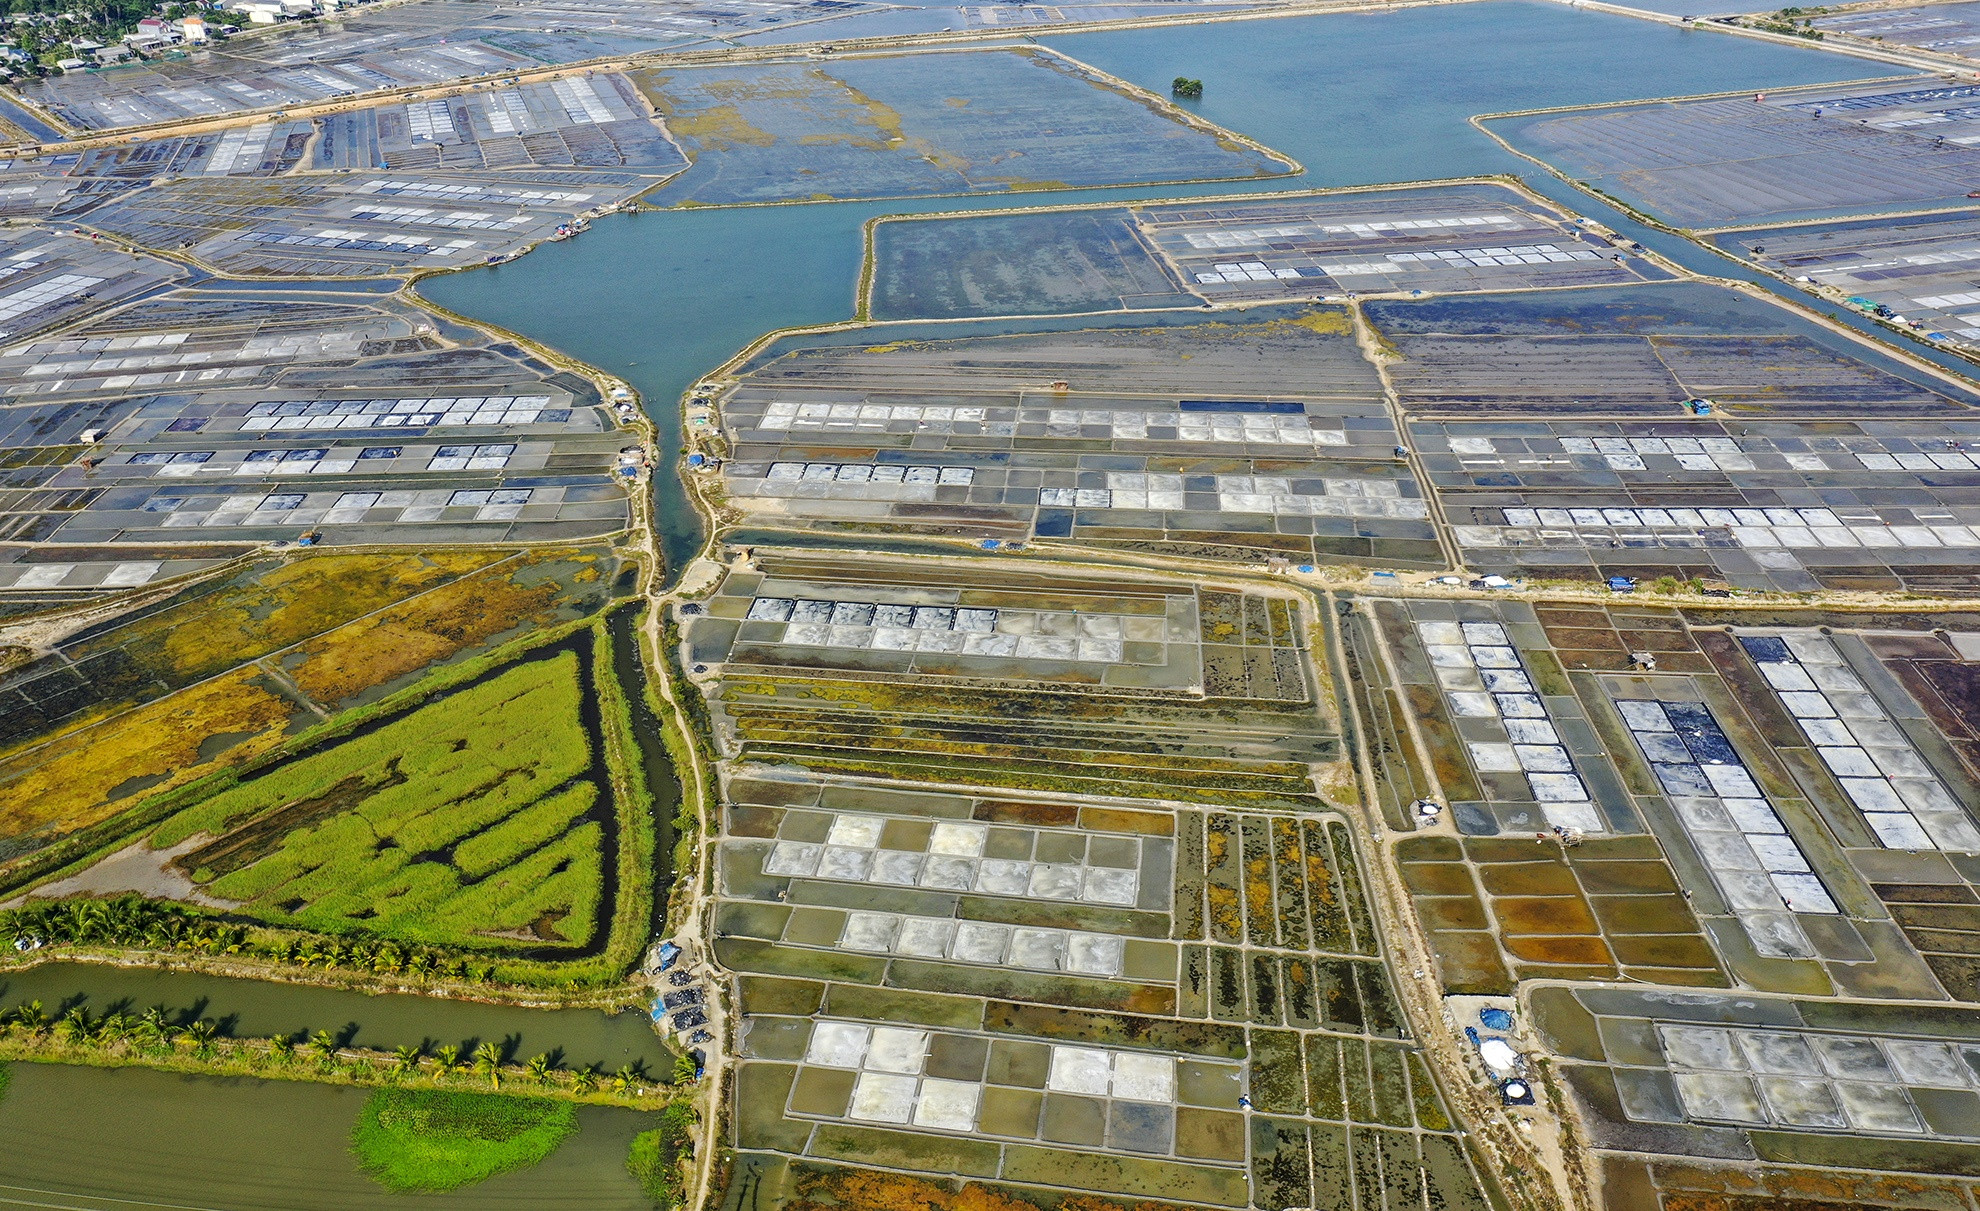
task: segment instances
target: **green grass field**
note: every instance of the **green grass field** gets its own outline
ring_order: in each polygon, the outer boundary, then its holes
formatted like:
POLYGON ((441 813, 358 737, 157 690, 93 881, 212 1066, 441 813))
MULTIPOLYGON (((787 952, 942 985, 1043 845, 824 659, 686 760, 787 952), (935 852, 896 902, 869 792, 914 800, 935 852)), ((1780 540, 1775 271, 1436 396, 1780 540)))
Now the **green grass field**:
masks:
POLYGON ((596 744, 579 713, 586 684, 577 653, 566 651, 521 663, 481 684, 445 696, 372 731, 280 765, 189 807, 161 825, 151 838, 157 848, 198 840, 178 862, 207 891, 271 922, 336 933, 358 929, 405 942, 476 946, 581 947, 597 932, 604 889, 604 828, 588 815, 608 793, 593 762, 596 744))
POLYGON ((568 1102, 469 1092, 381 1089, 368 1100, 353 1131, 352 1148, 364 1170, 389 1189, 401 1192, 437 1192, 455 1189, 501 1173, 539 1163, 577 1130, 576 1107, 568 1102))

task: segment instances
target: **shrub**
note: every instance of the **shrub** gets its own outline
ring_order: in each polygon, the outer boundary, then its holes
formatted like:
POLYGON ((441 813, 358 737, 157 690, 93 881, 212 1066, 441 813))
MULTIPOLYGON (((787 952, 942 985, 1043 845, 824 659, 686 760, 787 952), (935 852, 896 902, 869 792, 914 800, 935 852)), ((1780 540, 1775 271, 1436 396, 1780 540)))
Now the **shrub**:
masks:
POLYGON ((673 1102, 659 1113, 659 1127, 639 1134, 631 1141, 627 1161, 628 1171, 662 1207, 671 1209, 680 1205, 684 1191, 680 1161, 692 1148, 691 1129, 698 1116, 687 1102, 673 1102))

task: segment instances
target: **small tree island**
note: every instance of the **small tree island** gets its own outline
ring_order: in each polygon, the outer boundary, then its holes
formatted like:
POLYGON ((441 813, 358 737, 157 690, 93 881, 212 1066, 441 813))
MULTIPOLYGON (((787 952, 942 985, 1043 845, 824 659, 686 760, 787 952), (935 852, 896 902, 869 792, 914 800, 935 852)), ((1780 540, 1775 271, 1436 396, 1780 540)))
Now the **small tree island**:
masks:
POLYGON ((1203 90, 1202 80, 1179 76, 1172 81, 1172 95, 1179 97, 1193 99, 1197 99, 1201 97, 1203 90))

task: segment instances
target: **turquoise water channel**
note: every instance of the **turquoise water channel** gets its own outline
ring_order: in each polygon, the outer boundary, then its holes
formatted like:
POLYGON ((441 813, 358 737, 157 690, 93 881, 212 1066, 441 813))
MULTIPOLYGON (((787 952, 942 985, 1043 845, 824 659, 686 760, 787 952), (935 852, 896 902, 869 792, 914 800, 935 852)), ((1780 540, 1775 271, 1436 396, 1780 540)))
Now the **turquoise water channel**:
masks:
MULTIPOLYGON (((1404 181, 1480 173, 1518 172, 1539 190, 1586 212, 1591 204, 1465 124, 1479 112, 1851 79, 1889 73, 1861 60, 1517 0, 1375 14, 1228 23, 1049 38, 1052 47, 1154 90, 1183 73, 1206 81, 1200 113, 1300 159, 1307 174, 1252 184, 1078 191, 1019 199, 1060 203, 1404 181)), ((622 1169, 625 1144, 645 1119, 628 1111, 585 1110, 581 1132, 542 1166, 445 1197, 391 1198, 361 1177, 345 1148, 363 1092, 323 1086, 16 1064, 0 1110, 0 1205, 101 1209, 140 1206, 245 1211, 434 1205, 512 1208, 647 1206, 622 1169)), ((864 221, 881 214, 1001 207, 1012 198, 982 197, 673 211, 607 218, 579 239, 548 246, 512 264, 430 280, 422 291, 441 305, 515 331, 625 378, 641 390, 673 449, 679 446, 678 398, 696 379, 771 329, 842 321, 852 316, 864 221)), ((321 990, 275 985, 220 985, 207 1015, 237 1002, 242 1032, 360 1022, 360 1042, 520 1035, 526 1055, 568 1036, 574 1061, 589 1047, 628 1047, 637 1022, 566 1018, 571 1011, 491 1010, 434 1002, 405 1007, 359 996, 331 1005, 321 990)), ((87 992, 94 1012, 117 1000, 178 1002, 138 977, 52 968, 49 976, 16 977, 7 1000, 87 992)), ((670 475, 657 481, 669 560, 678 568, 698 545, 697 521, 670 475)), ((1662 239, 1661 252, 1726 273, 1730 263, 1662 239)))

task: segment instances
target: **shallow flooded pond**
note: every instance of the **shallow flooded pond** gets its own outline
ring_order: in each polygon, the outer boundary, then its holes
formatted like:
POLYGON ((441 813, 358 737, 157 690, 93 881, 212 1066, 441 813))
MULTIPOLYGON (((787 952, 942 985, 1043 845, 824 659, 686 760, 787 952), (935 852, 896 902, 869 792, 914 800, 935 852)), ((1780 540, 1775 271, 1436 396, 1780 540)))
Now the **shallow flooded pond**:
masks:
POLYGON ((582 1207, 599 1211, 652 1207, 651 1201, 625 1171, 626 1150, 633 1135, 651 1126, 651 1114, 605 1107, 580 1107, 578 1132, 542 1163, 445 1194, 394 1195, 362 1174, 349 1150, 351 1129, 369 1093, 363 1089, 255 1079, 194 1077, 139 1069, 109 1070, 15 1062, 0 1111, 0 1205, 107 1211, 137 1206, 185 1211, 344 1211, 357 1208, 468 1207, 484 1209, 582 1207))

